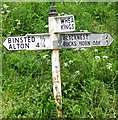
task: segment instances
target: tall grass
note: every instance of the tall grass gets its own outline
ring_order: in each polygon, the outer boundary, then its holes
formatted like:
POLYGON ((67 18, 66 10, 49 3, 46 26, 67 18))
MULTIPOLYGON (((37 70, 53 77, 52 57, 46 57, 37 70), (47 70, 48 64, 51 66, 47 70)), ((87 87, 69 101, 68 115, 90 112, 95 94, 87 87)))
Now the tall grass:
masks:
MULTIPOLYGON (((46 27, 48 23, 48 19, 49 7, 52 4, 56 4, 58 12, 60 13, 64 12, 64 14, 72 14, 75 16, 76 32, 85 29, 91 32, 107 32, 111 34, 115 39, 111 45, 107 47, 99 47, 76 49, 66 49, 60 50, 61 76, 62 84, 63 106, 63 118, 114 118, 118 117, 117 113, 118 99, 117 100, 118 95, 117 93, 118 89, 117 84, 118 86, 117 52, 117 42, 115 25, 117 8, 115 3, 52 3, 12 3, 2 3, 2 7, 1 11, 2 17, 2 41, 4 41, 6 37, 11 36, 24 35, 28 33, 44 33, 49 31, 46 27)), ((35 118, 42 119, 57 118, 56 106, 53 95, 52 88, 51 55, 51 50, 43 51, 9 51, 2 47, 2 114, 3 118, 35 118)))

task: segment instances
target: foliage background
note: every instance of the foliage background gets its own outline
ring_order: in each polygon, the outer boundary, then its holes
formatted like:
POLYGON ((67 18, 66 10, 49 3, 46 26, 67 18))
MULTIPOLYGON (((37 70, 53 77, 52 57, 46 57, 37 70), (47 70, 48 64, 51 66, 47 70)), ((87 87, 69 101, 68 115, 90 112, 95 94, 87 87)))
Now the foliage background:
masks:
MULTIPOLYGON (((57 10, 60 14, 73 14, 75 18, 76 31, 84 30, 88 30, 90 32, 97 32, 102 33, 107 32, 111 34, 114 39, 114 41, 110 46, 106 47, 96 47, 84 49, 66 49, 60 50, 61 74, 62 85, 63 103, 63 117, 66 118, 114 118, 118 117, 118 80, 118 40, 117 35, 118 33, 116 23, 118 15, 118 4, 110 2, 108 3, 73 3, 69 3, 63 2, 55 3, 49 2, 45 3, 41 2, 37 3, 13 2, 2 2, 1 10, 2 18, 2 42, 9 36, 17 36, 24 35, 28 33, 43 33, 48 32, 48 19, 49 7, 56 4, 57 10)), ((57 118, 56 106, 54 101, 52 89, 51 54, 51 50, 43 51, 10 51, 6 50, 6 48, 2 46, 2 118, 37 118, 42 119, 57 118)))

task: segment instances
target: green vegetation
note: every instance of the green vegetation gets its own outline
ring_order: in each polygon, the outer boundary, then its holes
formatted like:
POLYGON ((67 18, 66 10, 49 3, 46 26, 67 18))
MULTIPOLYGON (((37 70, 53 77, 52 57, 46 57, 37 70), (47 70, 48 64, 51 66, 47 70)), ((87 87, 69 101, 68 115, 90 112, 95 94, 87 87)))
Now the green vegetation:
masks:
MULTIPOLYGON (((72 118, 114 118, 118 117, 118 80, 118 40, 116 36, 118 33, 116 25, 116 21, 118 14, 118 7, 116 3, 50 3, 30 3, 16 2, 12 3, 2 3, 1 11, 2 17, 2 42, 9 36, 19 36, 24 35, 30 33, 44 33, 48 32, 48 28, 46 27, 48 24, 48 19, 49 7, 54 4, 55 4, 59 13, 69 14, 73 14, 75 17, 75 21, 76 31, 84 30, 88 30, 90 32, 98 32, 102 33, 107 32, 111 34, 114 38, 114 42, 110 46, 106 47, 95 47, 84 49, 66 49, 60 50, 61 76, 62 84, 63 106, 63 117, 72 118)), ((2 46, 2 110, 2 114, 3 118, 37 118, 42 119, 57 118, 56 105, 53 96, 52 83, 51 60, 51 50, 37 51, 10 51, 6 50, 6 48, 2 46)))

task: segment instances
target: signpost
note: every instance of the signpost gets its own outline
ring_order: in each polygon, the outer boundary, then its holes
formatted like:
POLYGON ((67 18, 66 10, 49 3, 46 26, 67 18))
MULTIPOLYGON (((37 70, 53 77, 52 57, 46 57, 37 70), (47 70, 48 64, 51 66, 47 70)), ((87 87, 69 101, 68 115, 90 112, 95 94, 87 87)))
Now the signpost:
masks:
POLYGON ((75 30, 75 21, 74 21, 74 16, 73 15, 57 16, 57 17, 54 17, 54 20, 55 22, 53 23, 54 24, 54 31, 55 33, 60 33, 60 32, 70 32, 75 30), (54 23, 55 23, 55 24, 54 23))
POLYGON ((113 39, 110 34, 106 33, 91 33, 87 32, 89 33, 81 32, 72 32, 74 33, 69 33, 61 34, 60 37, 60 48, 76 48, 85 47, 100 46, 109 46, 113 41, 113 39))
MULTIPOLYGON (((52 56, 51 54, 52 62, 52 72, 53 86, 53 90, 55 101, 57 105, 58 119, 60 119, 62 115, 62 100, 61 85, 60 70, 59 54, 59 49, 56 50, 55 48, 53 51, 52 49, 52 56)), ((55 26, 52 24, 54 24, 53 21, 55 21, 55 16, 59 15, 58 14, 56 11, 55 7, 51 7, 51 10, 49 14, 49 20, 48 18, 49 26, 49 32, 51 35, 52 40, 58 43, 58 38, 59 40, 58 36, 59 38, 58 34, 54 34, 55 30, 55 26)))
POLYGON ((58 16, 58 12, 57 14, 56 9, 53 5, 50 10, 48 22, 49 22, 49 33, 37 34, 28 34, 24 36, 10 37, 6 38, 6 39, 3 43, 4 46, 9 50, 46 50, 51 49, 52 51, 52 72, 53 86, 53 90, 55 101, 57 105, 58 118, 60 119, 62 116, 62 102, 61 83, 60 70, 59 53, 59 49, 70 48, 79 48, 83 47, 100 46, 109 46, 113 41, 113 39, 110 34, 106 33, 99 33, 81 32, 71 32, 75 30, 75 25, 74 16, 72 15, 58 16))
POLYGON ((38 50, 49 49, 53 49, 53 44, 50 38, 50 34, 28 34, 25 36, 9 37, 3 42, 3 45, 9 50, 38 50))

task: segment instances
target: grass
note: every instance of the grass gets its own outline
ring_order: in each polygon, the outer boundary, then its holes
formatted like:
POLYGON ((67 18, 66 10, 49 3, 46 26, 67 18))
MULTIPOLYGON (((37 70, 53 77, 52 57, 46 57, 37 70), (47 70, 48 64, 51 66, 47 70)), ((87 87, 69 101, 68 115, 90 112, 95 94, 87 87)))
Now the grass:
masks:
MULTIPOLYGON (((118 86, 117 49, 117 40, 115 32, 115 27, 116 13, 117 9, 116 4, 112 3, 84 3, 80 4, 76 3, 55 3, 57 6, 60 13, 62 12, 70 14, 74 14, 76 22, 76 30, 78 31, 82 29, 88 29, 89 32, 107 32, 111 34, 115 38, 113 42, 110 46, 106 47, 93 47, 85 49, 66 49, 60 50, 61 75, 62 87, 62 93, 63 101, 62 106, 63 114, 63 118, 101 118, 118 118, 118 89, 117 84, 118 86), (67 7, 70 5, 70 8, 67 7), (80 11, 79 13, 76 11, 80 11), (100 29, 99 24, 101 27, 100 29)), ((3 118, 35 118, 42 119, 57 118, 56 106, 53 95, 53 90, 51 60, 51 50, 47 51, 7 51, 2 45, 2 114, 3 118)), ((32 3, 34 4, 28 3, 5 3, 10 7, 6 8, 12 12, 2 12, 2 40, 4 41, 7 36, 11 36, 24 35, 27 33, 34 33, 47 32, 46 28, 42 28, 47 24, 47 12, 49 7, 51 3, 32 3), (19 20, 21 24, 18 25, 16 19, 20 19, 19 20), (41 12, 41 8, 44 8, 41 12)), ((2 7, 2 11, 6 11, 6 9, 2 7)))

